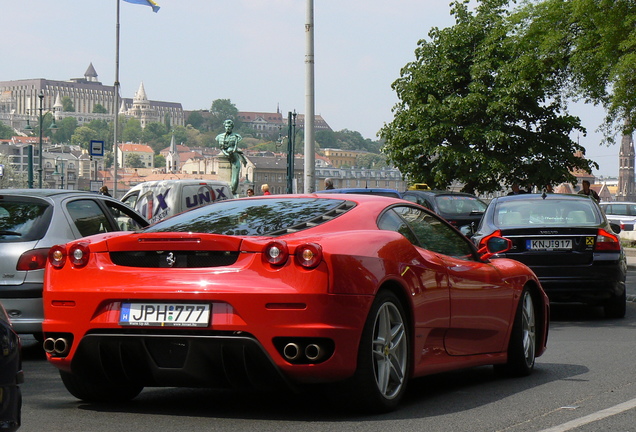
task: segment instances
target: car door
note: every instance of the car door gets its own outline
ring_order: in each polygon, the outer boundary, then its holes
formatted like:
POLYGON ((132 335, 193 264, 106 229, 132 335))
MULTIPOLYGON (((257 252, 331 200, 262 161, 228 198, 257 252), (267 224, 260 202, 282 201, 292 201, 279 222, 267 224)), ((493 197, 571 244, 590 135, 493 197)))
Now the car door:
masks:
POLYGON ((513 290, 505 283, 496 267, 478 258, 474 247, 466 237, 437 216, 416 208, 404 206, 394 208, 406 221, 417 238, 420 246, 428 251, 434 252, 442 261, 448 277, 450 304, 450 326, 445 337, 445 348, 450 355, 467 355, 500 352, 504 348, 513 301, 513 290))

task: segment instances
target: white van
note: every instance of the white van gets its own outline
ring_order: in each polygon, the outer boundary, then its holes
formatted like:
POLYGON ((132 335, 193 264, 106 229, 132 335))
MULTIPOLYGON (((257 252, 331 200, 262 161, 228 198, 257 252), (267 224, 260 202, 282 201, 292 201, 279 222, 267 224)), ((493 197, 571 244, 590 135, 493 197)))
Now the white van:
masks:
POLYGON ((130 189, 124 196, 121 201, 128 205, 136 210, 152 223, 182 212, 207 205, 220 200, 232 199, 233 195, 228 184, 222 181, 187 179, 179 180, 164 180, 143 182, 130 189))

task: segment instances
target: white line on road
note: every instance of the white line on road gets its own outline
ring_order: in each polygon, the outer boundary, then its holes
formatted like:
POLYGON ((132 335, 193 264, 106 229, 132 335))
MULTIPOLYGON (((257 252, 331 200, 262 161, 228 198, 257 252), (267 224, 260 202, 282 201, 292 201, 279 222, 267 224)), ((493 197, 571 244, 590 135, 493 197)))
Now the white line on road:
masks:
POLYGON ((571 430, 580 426, 594 422, 614 415, 632 409, 636 407, 636 398, 631 400, 614 406, 580 418, 575 420, 570 421, 560 425, 540 431, 541 432, 563 432, 571 430))

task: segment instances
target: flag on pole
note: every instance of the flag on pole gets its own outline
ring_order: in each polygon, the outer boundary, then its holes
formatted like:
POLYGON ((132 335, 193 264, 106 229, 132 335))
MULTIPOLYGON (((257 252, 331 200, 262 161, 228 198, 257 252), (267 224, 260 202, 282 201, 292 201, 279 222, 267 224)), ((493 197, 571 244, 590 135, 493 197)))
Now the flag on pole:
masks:
POLYGON ((160 6, 153 0, 123 0, 129 3, 139 4, 143 5, 152 6, 153 12, 157 13, 160 8, 160 6))

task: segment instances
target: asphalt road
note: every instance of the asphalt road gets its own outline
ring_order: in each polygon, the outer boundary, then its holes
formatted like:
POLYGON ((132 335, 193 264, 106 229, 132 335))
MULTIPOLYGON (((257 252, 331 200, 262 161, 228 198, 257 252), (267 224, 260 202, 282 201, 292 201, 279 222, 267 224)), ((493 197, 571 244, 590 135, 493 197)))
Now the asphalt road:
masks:
MULTIPOLYGON (((602 309, 568 305, 554 305, 548 351, 538 359, 534 373, 530 377, 511 379, 498 377, 489 366, 417 379, 411 382, 405 399, 398 410, 387 415, 363 416, 350 413, 345 406, 333 406, 328 393, 317 392, 300 395, 271 393, 220 391, 201 389, 146 389, 133 401, 118 405, 89 404, 76 400, 65 389, 55 368, 47 363, 38 344, 28 337, 23 339, 25 376, 22 432, 196 431, 262 431, 285 432, 344 431, 385 432, 391 429, 402 431, 506 432, 567 431, 636 431, 636 378, 633 365, 636 352, 636 302, 628 302, 626 319, 610 320, 604 318, 602 309)), ((636 254, 628 275, 628 295, 636 299, 636 254)))

